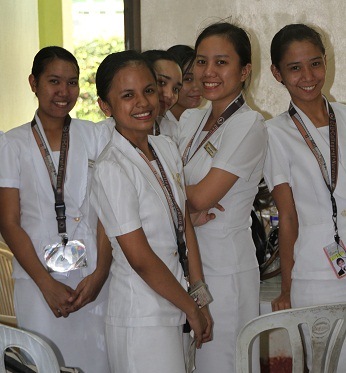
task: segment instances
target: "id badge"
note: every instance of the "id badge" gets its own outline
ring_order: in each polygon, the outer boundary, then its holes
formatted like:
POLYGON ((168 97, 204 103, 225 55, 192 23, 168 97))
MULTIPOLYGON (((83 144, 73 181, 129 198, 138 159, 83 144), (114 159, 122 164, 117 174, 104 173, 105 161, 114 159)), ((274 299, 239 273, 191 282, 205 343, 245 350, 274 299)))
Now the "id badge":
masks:
POLYGON ((323 248, 324 251, 327 257, 332 268, 330 269, 334 271, 334 272, 337 278, 340 279, 346 276, 346 250, 344 245, 342 241, 340 239, 340 243, 333 242, 327 246, 323 248))
POLYGON ((45 246, 44 251, 44 258, 49 272, 56 272, 63 273, 82 268, 87 267, 87 258, 85 245, 81 241, 77 240, 68 241, 65 246, 61 242, 50 245, 45 246))

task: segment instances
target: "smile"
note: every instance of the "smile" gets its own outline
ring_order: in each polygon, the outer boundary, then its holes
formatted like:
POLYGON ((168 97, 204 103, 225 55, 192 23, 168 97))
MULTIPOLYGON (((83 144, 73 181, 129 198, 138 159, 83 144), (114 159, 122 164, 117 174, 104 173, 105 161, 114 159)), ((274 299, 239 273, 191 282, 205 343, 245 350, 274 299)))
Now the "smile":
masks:
POLYGON ((56 101, 54 102, 55 104, 56 105, 60 107, 66 107, 68 104, 68 102, 60 102, 56 101))
POLYGON ((151 111, 146 112, 137 114, 133 114, 132 116, 137 119, 148 119, 146 118, 151 117, 151 111))
POLYGON ((214 83, 204 82, 203 85, 204 87, 209 88, 214 88, 220 85, 220 83, 214 83))
POLYGON ((315 85, 307 87, 299 87, 305 91, 311 91, 317 86, 315 85))

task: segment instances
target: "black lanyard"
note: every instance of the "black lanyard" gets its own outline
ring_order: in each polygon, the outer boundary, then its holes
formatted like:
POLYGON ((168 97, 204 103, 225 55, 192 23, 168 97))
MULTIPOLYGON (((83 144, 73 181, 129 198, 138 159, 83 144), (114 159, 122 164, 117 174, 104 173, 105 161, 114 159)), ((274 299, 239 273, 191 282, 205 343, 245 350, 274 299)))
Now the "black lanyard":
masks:
POLYGON ((154 174, 164 192, 166 198, 169 206, 174 224, 177 239, 177 243, 179 256, 179 261, 182 266, 185 278, 189 286, 189 271, 187 254, 187 250, 184 238, 184 217, 182 212, 179 206, 174 197, 172 189, 167 177, 166 173, 153 147, 149 143, 149 148, 151 149, 152 153, 160 171, 161 177, 145 155, 140 151, 139 153, 148 165, 154 174))
POLYGON ((338 175, 338 146, 337 125, 334 112, 329 102, 327 101, 329 116, 329 126, 330 156, 331 178, 329 178, 327 166, 324 158, 307 128, 301 117, 291 103, 289 109, 289 113, 293 121, 310 149, 314 155, 318 163, 325 183, 330 193, 333 214, 332 217, 334 225, 335 235, 334 237, 337 244, 339 244, 340 238, 338 233, 337 218, 337 206, 335 198, 333 194, 336 187, 338 175))
POLYGON ((71 118, 69 115, 65 118, 62 134, 58 169, 58 173, 56 173, 55 167, 47 145, 34 117, 31 123, 32 131, 46 166, 51 182, 55 198, 55 208, 59 234, 62 238, 62 242, 65 246, 68 241, 66 230, 66 221, 64 197, 64 185, 66 173, 66 169, 69 143, 69 133, 71 118))
POLYGON ((189 154, 193 142, 195 137, 198 132, 203 121, 205 116, 203 117, 199 127, 189 142, 184 152, 182 158, 184 167, 188 162, 196 153, 206 142, 222 124, 238 110, 245 102, 241 93, 240 95, 232 104, 228 106, 220 116, 212 127, 208 132, 189 159, 189 154))

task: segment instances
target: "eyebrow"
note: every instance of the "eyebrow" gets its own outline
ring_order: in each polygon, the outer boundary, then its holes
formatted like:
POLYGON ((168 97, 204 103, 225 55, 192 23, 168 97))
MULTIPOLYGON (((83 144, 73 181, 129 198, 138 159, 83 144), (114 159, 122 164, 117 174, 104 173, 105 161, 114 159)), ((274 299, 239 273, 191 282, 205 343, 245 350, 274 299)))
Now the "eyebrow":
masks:
MULTIPOLYGON (((132 92, 136 91, 134 90, 136 89, 128 88, 126 89, 125 89, 121 91, 120 90, 120 94, 132 92)), ((150 87, 154 87, 157 85, 153 83, 149 83, 144 89, 146 89, 150 87)))
MULTIPOLYGON (((316 57, 309 59, 309 63, 310 62, 323 59, 324 58, 319 56, 317 57, 316 57)), ((286 65, 289 66, 299 64, 302 62, 300 61, 296 61, 298 62, 291 62, 286 65)))
MULTIPOLYGON (((216 58, 214 57, 218 58, 222 57, 223 58, 229 58, 230 56, 226 54, 218 54, 220 55, 216 55, 212 57, 216 58)), ((207 56, 202 55, 198 54, 198 55, 195 56, 197 57, 201 57, 206 58, 207 56)))

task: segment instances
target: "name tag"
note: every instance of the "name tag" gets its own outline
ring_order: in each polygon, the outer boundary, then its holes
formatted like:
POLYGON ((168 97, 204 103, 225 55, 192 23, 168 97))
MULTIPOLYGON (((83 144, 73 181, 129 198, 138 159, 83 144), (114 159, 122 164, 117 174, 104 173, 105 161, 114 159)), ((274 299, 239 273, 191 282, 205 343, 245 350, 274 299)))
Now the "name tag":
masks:
POLYGON ((214 157, 218 150, 208 141, 204 146, 204 148, 212 158, 214 157))

